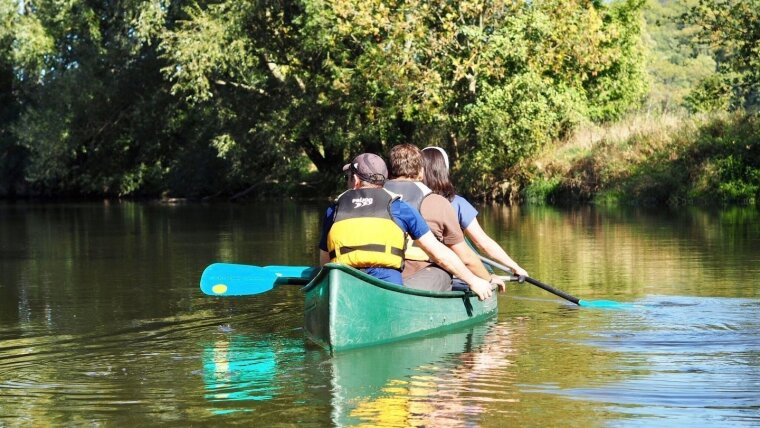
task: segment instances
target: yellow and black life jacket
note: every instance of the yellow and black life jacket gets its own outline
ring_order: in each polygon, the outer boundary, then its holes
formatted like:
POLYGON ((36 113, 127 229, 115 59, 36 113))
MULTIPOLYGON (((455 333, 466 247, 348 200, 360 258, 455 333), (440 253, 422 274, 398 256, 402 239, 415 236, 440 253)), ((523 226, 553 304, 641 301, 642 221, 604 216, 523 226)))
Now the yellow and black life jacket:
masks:
MULTIPOLYGON (((432 193, 431 189, 421 182, 398 180, 390 180, 385 182, 384 187, 394 193, 400 195, 402 200, 419 212, 424 199, 432 193)), ((407 237, 407 241, 405 255, 405 260, 424 261, 430 261, 428 254, 421 248, 415 245, 411 237, 407 237)))
POLYGON ((391 204, 398 197, 381 188, 347 190, 338 197, 332 226, 327 237, 327 245, 331 261, 346 264, 357 268, 376 267, 384 267, 402 270, 404 260, 404 247, 406 240, 406 234, 394 221, 391 214, 391 204))

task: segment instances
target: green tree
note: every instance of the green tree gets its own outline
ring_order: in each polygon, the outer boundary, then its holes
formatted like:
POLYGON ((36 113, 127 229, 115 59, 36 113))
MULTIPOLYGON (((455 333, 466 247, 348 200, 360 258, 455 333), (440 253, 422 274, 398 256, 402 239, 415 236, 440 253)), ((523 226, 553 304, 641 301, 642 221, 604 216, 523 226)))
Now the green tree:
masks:
POLYGON ((0 7, 0 195, 13 195, 22 188, 24 168, 26 153, 20 145, 16 144, 11 131, 11 124, 17 119, 19 111, 19 105, 16 93, 14 91, 14 35, 18 24, 14 4, 11 0, 0 0, 0 7))
MULTIPOLYGON (((38 1, 33 3, 21 3, 17 14, 18 25, 14 32, 15 77, 21 104, 21 114, 14 127, 14 137, 29 154, 29 163, 25 171, 27 181, 39 191, 105 194, 130 194, 129 177, 157 167, 156 154, 149 151, 154 146, 149 140, 136 141, 133 134, 141 132, 141 119, 147 118, 155 100, 143 98, 155 88, 145 88, 161 80, 150 47, 135 35, 133 24, 141 12, 142 2, 123 2, 116 8, 109 2, 72 2, 38 1)), ((155 122, 148 127, 162 129, 155 122)))
POLYGON ((652 81, 645 108, 649 111, 675 111, 681 109, 690 92, 703 80, 712 77, 716 71, 716 64, 709 46, 693 42, 693 36, 698 30, 697 26, 683 22, 682 16, 693 6, 697 4, 697 0, 649 0, 644 9, 644 16, 646 23, 646 30, 644 36, 649 51, 648 72, 652 81))
MULTIPOLYGON (((696 25, 699 30, 695 35, 696 42, 710 46, 714 50, 719 72, 724 81, 717 85, 714 80, 708 82, 699 89, 715 97, 722 95, 709 90, 717 88, 727 88, 733 101, 732 107, 755 108, 760 105, 760 0, 699 0, 684 16, 686 22, 696 25)), ((699 94, 695 94, 696 102, 704 98, 699 94)))
POLYGON ((64 194, 85 195, 156 195, 163 191, 173 189, 185 195, 212 193, 224 177, 224 166, 207 147, 213 135, 208 129, 216 126, 216 116, 209 116, 208 109, 189 109, 169 92, 169 86, 160 72, 163 63, 158 54, 157 34, 171 24, 176 5, 167 1, 92 2, 40 0, 22 3, 14 11, 16 26, 12 34, 12 50, 15 90, 18 100, 19 113, 11 128, 14 141, 29 156, 22 175, 31 193, 54 195, 64 194))
POLYGON ((184 1, 180 0, 74 1, 41 0, 25 2, 1 0, 0 18, 5 25, 0 33, 0 84, 9 103, 3 105, 0 172, 38 193, 129 195, 168 193, 196 196, 249 189, 293 192, 311 177, 310 194, 339 187, 338 172, 345 159, 360 151, 384 152, 398 142, 442 145, 449 149, 465 189, 489 189, 513 174, 514 166, 553 139, 560 138, 580 120, 606 121, 619 117, 639 100, 645 90, 640 32, 641 0, 596 1, 372 0, 300 0, 292 2, 261 0, 184 1))
POLYGON ((397 142, 432 143, 453 148, 453 157, 467 153, 468 176, 479 177, 470 184, 478 186, 504 174, 504 166, 529 154, 535 149, 568 129, 583 116, 602 120, 618 117, 642 96, 645 89, 638 32, 640 1, 624 1, 609 5, 599 2, 577 1, 518 2, 470 0, 453 3, 441 0, 407 1, 306 0, 295 2, 227 1, 184 8, 187 18, 163 38, 162 46, 169 65, 163 69, 175 91, 194 103, 219 102, 251 122, 248 134, 226 137, 224 147, 236 147, 243 151, 276 152, 278 148, 291 156, 302 150, 323 174, 336 169, 351 154, 360 150, 383 151, 397 142))

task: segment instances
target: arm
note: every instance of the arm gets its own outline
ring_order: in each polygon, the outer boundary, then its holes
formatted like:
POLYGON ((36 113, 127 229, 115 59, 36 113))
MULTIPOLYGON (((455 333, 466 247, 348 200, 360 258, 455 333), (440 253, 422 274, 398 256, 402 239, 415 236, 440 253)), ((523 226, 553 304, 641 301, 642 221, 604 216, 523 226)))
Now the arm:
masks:
POLYGON ((464 264, 454 252, 437 240, 430 231, 419 238, 416 242, 437 264, 449 272, 466 282, 469 286, 471 291, 477 295, 481 301, 490 297, 492 293, 491 285, 488 281, 473 274, 464 264))
POLYGON ((469 270, 479 277, 488 280, 492 285, 496 285, 501 293, 506 290, 504 279, 496 275, 492 274, 487 270, 478 256, 472 248, 464 241, 449 247, 462 261, 469 270))
POLYGON ((464 241, 450 246, 449 247, 472 273, 481 278, 489 280, 491 276, 481 261, 469 245, 464 241))
POLYGON ((474 219, 465 230, 465 234, 469 237, 478 248, 496 261, 512 269, 516 275, 521 275, 528 276, 528 272, 517 264, 497 243, 484 232, 476 219, 474 219))

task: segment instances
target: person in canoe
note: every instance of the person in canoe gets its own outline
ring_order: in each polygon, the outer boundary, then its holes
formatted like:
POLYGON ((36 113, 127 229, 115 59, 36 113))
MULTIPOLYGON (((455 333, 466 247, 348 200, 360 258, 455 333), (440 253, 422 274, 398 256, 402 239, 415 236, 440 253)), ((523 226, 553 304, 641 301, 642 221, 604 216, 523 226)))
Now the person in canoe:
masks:
POLYGON ((478 212, 466 199, 457 194, 449 175, 449 161, 445 150, 439 147, 432 146, 422 149, 424 164, 424 182, 433 192, 446 198, 452 205, 457 213, 459 224, 464 233, 481 251, 496 261, 512 269, 515 275, 522 276, 529 276, 527 271, 511 258, 502 247, 486 234, 480 225, 476 217, 478 212))
MULTIPOLYGON (((401 196, 403 200, 421 213, 436 239, 452 250, 462 261, 468 269, 479 277, 503 286, 502 282, 488 272, 478 257, 466 242, 453 207, 447 199, 431 191, 422 181, 424 177, 422 152, 417 146, 410 144, 401 144, 393 147, 390 152, 390 170, 392 179, 385 182, 384 188, 401 196)), ((414 288, 432 291, 448 291, 452 289, 452 277, 447 269, 442 268, 424 251, 412 242, 407 242, 405 255, 406 261, 402 272, 404 285, 414 288)))
POLYGON ((388 176, 387 167, 382 158, 374 154, 362 153, 342 168, 347 175, 347 190, 338 197, 336 202, 327 209, 319 244, 321 265, 330 262, 343 263, 361 270, 377 278, 403 285, 401 271, 404 265, 404 249, 407 235, 411 236, 415 244, 427 252, 436 263, 462 279, 481 300, 489 298, 492 292, 490 283, 470 272, 455 253, 437 240, 420 214, 397 196, 382 187, 388 176))

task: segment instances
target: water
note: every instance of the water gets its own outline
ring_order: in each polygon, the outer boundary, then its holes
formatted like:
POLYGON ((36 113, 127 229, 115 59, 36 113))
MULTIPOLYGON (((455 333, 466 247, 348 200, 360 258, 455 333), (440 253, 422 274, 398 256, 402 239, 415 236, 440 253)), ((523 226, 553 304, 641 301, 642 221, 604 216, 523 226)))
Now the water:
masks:
POLYGON ((244 298, 211 298, 198 291, 201 270, 214 260, 253 264, 314 265, 322 206, 287 203, 236 205, 173 205, 118 203, 54 204, 5 204, 0 204, 0 427, 80 425, 135 426, 510 426, 760 426, 760 214, 754 209, 660 213, 625 210, 482 207, 481 224, 536 278, 585 300, 608 299, 633 304, 629 310, 582 309, 528 284, 512 284, 500 299, 498 317, 475 327, 426 338, 349 352, 332 357, 303 338, 303 298, 297 286, 280 286, 267 293, 244 298))

